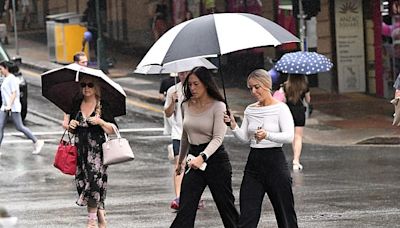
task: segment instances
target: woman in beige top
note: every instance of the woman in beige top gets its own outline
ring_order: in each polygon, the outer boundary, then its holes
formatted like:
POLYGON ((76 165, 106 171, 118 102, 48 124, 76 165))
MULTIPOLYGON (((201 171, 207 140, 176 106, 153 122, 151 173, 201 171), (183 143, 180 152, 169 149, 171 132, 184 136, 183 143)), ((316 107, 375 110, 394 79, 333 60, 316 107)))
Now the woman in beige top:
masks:
POLYGON ((232 169, 228 154, 225 150, 222 143, 227 128, 223 120, 226 109, 225 105, 216 85, 209 71, 204 67, 195 67, 188 75, 184 83, 184 100, 182 104, 183 128, 178 164, 176 170, 177 175, 184 171, 182 164, 186 157, 193 156, 187 164, 181 187, 180 200, 180 208, 174 221, 171 226, 177 228, 187 228, 194 227, 195 218, 199 201, 206 186, 209 187, 222 219, 224 226, 228 228, 237 227, 238 218, 239 216, 234 204, 234 196, 232 192, 232 169), (204 162, 207 164, 204 170, 204 162))

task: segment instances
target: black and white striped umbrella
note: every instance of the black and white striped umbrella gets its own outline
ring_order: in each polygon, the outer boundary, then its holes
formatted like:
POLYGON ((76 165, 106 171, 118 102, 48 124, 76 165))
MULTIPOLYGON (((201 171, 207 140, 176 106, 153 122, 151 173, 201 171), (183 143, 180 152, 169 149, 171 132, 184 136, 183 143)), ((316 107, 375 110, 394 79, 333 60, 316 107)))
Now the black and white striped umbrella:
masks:
POLYGON ((244 13, 215 13, 195 18, 177 25, 169 30, 161 37, 157 40, 137 66, 139 68, 146 65, 157 64, 162 65, 166 63, 193 57, 208 57, 211 55, 221 55, 236 51, 257 47, 268 46, 276 46, 284 43, 299 42, 299 39, 279 25, 265 18, 256 15, 244 13))

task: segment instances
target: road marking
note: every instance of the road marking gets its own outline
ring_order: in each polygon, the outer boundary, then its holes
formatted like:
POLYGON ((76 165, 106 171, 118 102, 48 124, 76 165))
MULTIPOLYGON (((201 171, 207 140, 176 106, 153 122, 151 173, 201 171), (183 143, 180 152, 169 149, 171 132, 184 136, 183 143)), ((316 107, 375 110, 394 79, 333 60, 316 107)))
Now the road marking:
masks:
POLYGON ((36 77, 41 78, 41 77, 40 73, 26 69, 20 69, 20 70, 23 74, 27 73, 31 75, 29 76, 33 76, 36 77))
MULTIPOLYGON (((128 129, 120 129, 118 130, 122 133, 143 132, 160 132, 164 131, 164 128, 132 128, 128 129)), ((52 131, 48 132, 33 132, 33 135, 39 136, 50 135, 61 135, 65 132, 63 131, 52 131)), ((20 132, 12 132, 8 133, 5 133, 4 136, 24 136, 24 134, 20 132)))
MULTIPOLYGON (((4 140, 3 139, 2 144, 16 144, 29 143, 33 144, 32 140, 28 139, 18 139, 16 140, 4 140)), ((40 139, 43 140, 46 142, 54 142, 54 139, 40 139)))
MULTIPOLYGON (((120 132, 146 132, 155 131, 155 132, 159 131, 163 131, 163 128, 141 128, 139 129, 121 129, 120 132)), ((135 136, 131 138, 138 139, 169 139, 172 137, 169 135, 153 135, 149 136, 135 136)), ((63 131, 55 131, 51 132, 33 132, 33 134, 38 136, 41 135, 41 136, 48 135, 61 135, 65 132, 63 131)), ((3 143, 9 143, 7 144, 18 143, 31 143, 33 142, 29 139, 18 139, 14 140, 3 140, 3 143)), ((23 133, 17 132, 14 132, 10 133, 5 133, 4 136, 24 136, 23 133)), ((56 140, 54 139, 43 139, 44 141, 49 142, 53 142, 56 140)), ((225 135, 225 138, 232 138, 235 136, 231 134, 228 135, 225 135)))
POLYGON ((144 108, 144 109, 159 113, 163 113, 163 110, 142 102, 136 101, 129 99, 127 99, 127 103, 129 103, 129 104, 137 107, 144 108))

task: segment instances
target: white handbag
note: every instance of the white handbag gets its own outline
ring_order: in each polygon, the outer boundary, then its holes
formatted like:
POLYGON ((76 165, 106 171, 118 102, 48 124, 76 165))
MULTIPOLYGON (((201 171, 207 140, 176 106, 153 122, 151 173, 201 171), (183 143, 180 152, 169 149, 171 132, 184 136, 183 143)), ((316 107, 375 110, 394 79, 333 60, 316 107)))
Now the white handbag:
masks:
POLYGON ((134 160, 134 155, 132 150, 127 139, 121 137, 121 136, 118 129, 113 125, 114 132, 116 133, 117 137, 118 138, 112 139, 111 139, 105 134, 106 141, 102 144, 103 154, 103 164, 106 165, 110 165, 117 164, 129 161, 134 160))

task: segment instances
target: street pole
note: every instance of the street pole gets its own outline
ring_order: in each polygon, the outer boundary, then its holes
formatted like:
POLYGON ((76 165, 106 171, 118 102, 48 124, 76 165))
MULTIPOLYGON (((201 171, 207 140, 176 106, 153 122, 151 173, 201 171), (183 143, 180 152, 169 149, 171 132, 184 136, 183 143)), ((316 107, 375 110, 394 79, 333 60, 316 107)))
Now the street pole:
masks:
POLYGON ((305 30, 306 29, 305 25, 305 21, 306 15, 305 17, 302 3, 302 0, 298 0, 299 4, 299 13, 298 17, 299 19, 299 25, 300 41, 300 45, 301 51, 307 51, 306 41, 305 30))
POLYGON ((19 53, 18 38, 17 32, 17 28, 16 11, 16 7, 15 0, 12 0, 12 6, 13 18, 14 32, 15 46, 16 54, 18 57, 19 53))
POLYGON ((97 42, 97 56, 98 68, 106 73, 108 73, 108 67, 105 61, 104 50, 103 36, 102 31, 102 27, 100 11, 100 0, 97 0, 95 1, 96 5, 96 10, 97 30, 98 35, 97 42))

